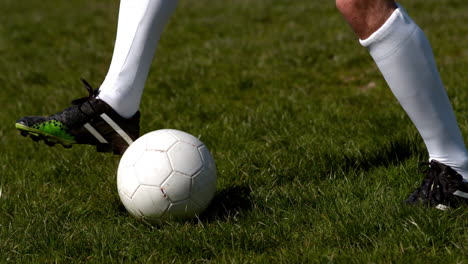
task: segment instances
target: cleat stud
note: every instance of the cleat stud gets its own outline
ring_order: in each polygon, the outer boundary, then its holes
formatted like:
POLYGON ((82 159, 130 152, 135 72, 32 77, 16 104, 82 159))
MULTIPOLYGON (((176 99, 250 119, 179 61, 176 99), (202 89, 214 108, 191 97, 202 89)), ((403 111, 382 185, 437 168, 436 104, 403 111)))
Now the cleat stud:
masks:
POLYGON ((52 147, 55 146, 56 143, 55 142, 47 141, 49 140, 44 140, 45 144, 52 147))
POLYGON ((126 151, 124 149, 117 147, 116 147, 112 149, 113 154, 116 155, 124 155, 122 154, 126 151))
POLYGON ((112 152, 112 148, 111 145, 107 144, 100 144, 96 145, 96 148, 97 152, 112 152))
POLYGON ((72 148, 72 145, 70 145, 62 144, 64 148, 68 148, 66 149, 72 148))
POLYGON ((20 131, 21 136, 25 137, 29 134, 28 133, 27 131, 20 131))
POLYGON ((37 136, 30 134, 30 138, 34 141, 36 142, 40 141, 41 138, 38 136, 37 136))
POLYGON ((114 155, 122 155, 121 151, 116 149, 112 149, 114 150, 112 151, 114 155))

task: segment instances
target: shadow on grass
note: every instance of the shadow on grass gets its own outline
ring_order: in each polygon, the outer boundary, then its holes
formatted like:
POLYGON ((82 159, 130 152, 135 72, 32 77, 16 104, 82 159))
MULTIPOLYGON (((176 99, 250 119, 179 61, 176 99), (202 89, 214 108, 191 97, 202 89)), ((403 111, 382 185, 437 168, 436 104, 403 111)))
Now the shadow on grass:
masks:
POLYGON ((296 181, 316 181, 318 183, 326 178, 335 177, 342 177, 339 175, 360 172, 368 172, 376 168, 396 166, 414 157, 423 157, 427 154, 420 141, 416 139, 413 140, 406 137, 400 137, 382 144, 377 144, 369 148, 363 147, 351 152, 340 152, 335 150, 318 151, 308 158, 308 162, 301 164, 289 164, 288 170, 282 172, 280 166, 278 172, 274 173, 272 181, 277 185, 284 185, 296 181))
POLYGON ((244 185, 237 185, 235 186, 231 186, 218 191, 215 195, 211 203, 207 209, 200 215, 199 220, 205 222, 209 222, 213 221, 218 220, 224 221, 231 217, 235 216, 243 211, 247 211, 251 210, 252 206, 251 197, 251 190, 250 186, 244 185))
POLYGON ((358 168, 365 171, 368 171, 373 168, 383 166, 389 166, 396 165, 410 158, 415 155, 422 155, 425 153, 422 149, 418 147, 420 145, 419 142, 412 141, 408 139, 392 141, 387 145, 382 146, 379 148, 371 152, 365 152, 361 155, 352 156, 346 155, 344 157, 343 169, 347 170, 355 168, 358 168))
POLYGON ((377 167, 385 166, 385 167, 397 165, 412 157, 417 156, 424 157, 426 152, 420 141, 404 138, 400 139, 394 140, 384 145, 376 146, 372 149, 363 149, 357 152, 349 153, 322 153, 315 163, 313 162, 312 166, 317 168, 318 167, 321 172, 326 174, 341 171, 347 172, 352 171, 369 171, 377 167))

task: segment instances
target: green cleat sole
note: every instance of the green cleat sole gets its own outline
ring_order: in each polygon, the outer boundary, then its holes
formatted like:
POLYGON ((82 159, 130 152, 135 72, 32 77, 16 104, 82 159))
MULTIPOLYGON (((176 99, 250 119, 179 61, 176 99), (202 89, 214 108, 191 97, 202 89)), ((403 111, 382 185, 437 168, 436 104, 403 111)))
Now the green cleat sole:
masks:
MULTIPOLYGON (((47 145, 52 147, 58 144, 62 145, 65 148, 71 148, 73 144, 79 144, 74 141, 69 140, 65 139, 49 134, 37 129, 26 126, 20 123, 16 123, 15 126, 17 130, 19 130, 21 135, 25 137, 30 137, 33 141, 38 142, 42 140, 47 145)), ((117 155, 122 155, 124 151, 117 149, 113 149, 111 145, 107 144, 97 144, 96 147, 97 152, 112 152, 117 155)))
POLYGON ((20 123, 16 123, 15 126, 20 132, 21 135, 26 137, 29 136, 32 140, 37 142, 41 140, 42 140, 49 146, 53 146, 57 144, 60 144, 66 148, 71 148, 73 144, 77 144, 76 143, 75 141, 65 139, 49 134, 37 129, 26 126, 20 123))

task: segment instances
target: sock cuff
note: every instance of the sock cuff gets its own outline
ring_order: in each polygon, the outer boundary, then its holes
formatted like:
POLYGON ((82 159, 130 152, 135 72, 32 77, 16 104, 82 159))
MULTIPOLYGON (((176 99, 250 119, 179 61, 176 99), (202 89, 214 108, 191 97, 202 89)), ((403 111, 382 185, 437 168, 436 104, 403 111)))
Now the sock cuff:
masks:
POLYGON ((408 15, 401 5, 397 4, 398 7, 381 27, 365 40, 359 39, 361 45, 368 48, 374 60, 381 60, 392 54, 399 49, 402 45, 412 34, 418 27, 408 15))

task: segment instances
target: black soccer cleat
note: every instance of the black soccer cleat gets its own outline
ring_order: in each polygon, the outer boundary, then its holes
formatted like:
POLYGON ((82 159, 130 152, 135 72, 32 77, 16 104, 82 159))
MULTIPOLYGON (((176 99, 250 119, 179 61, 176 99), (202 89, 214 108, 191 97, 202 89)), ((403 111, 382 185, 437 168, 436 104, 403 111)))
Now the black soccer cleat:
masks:
POLYGON ((455 208, 460 206, 463 204, 468 204, 468 183, 464 182, 462 176, 448 166, 441 163, 435 160, 428 162, 422 163, 426 175, 420 187, 413 192, 406 201, 409 204, 422 204, 430 207, 434 207, 441 210, 447 210, 450 208, 455 208))
POLYGON ((139 137, 139 127, 140 113, 138 112, 132 117, 127 119, 122 117, 116 112, 105 102, 97 98, 99 91, 98 89, 94 90, 84 79, 80 79, 89 92, 89 96, 72 101, 72 106, 56 114, 49 116, 29 116, 21 118, 17 121, 15 126, 23 136, 29 136, 35 141, 43 140, 47 145, 52 146, 58 143, 68 148, 75 144, 84 144, 96 146, 98 152, 112 152, 119 155, 123 154, 130 144, 139 137))

